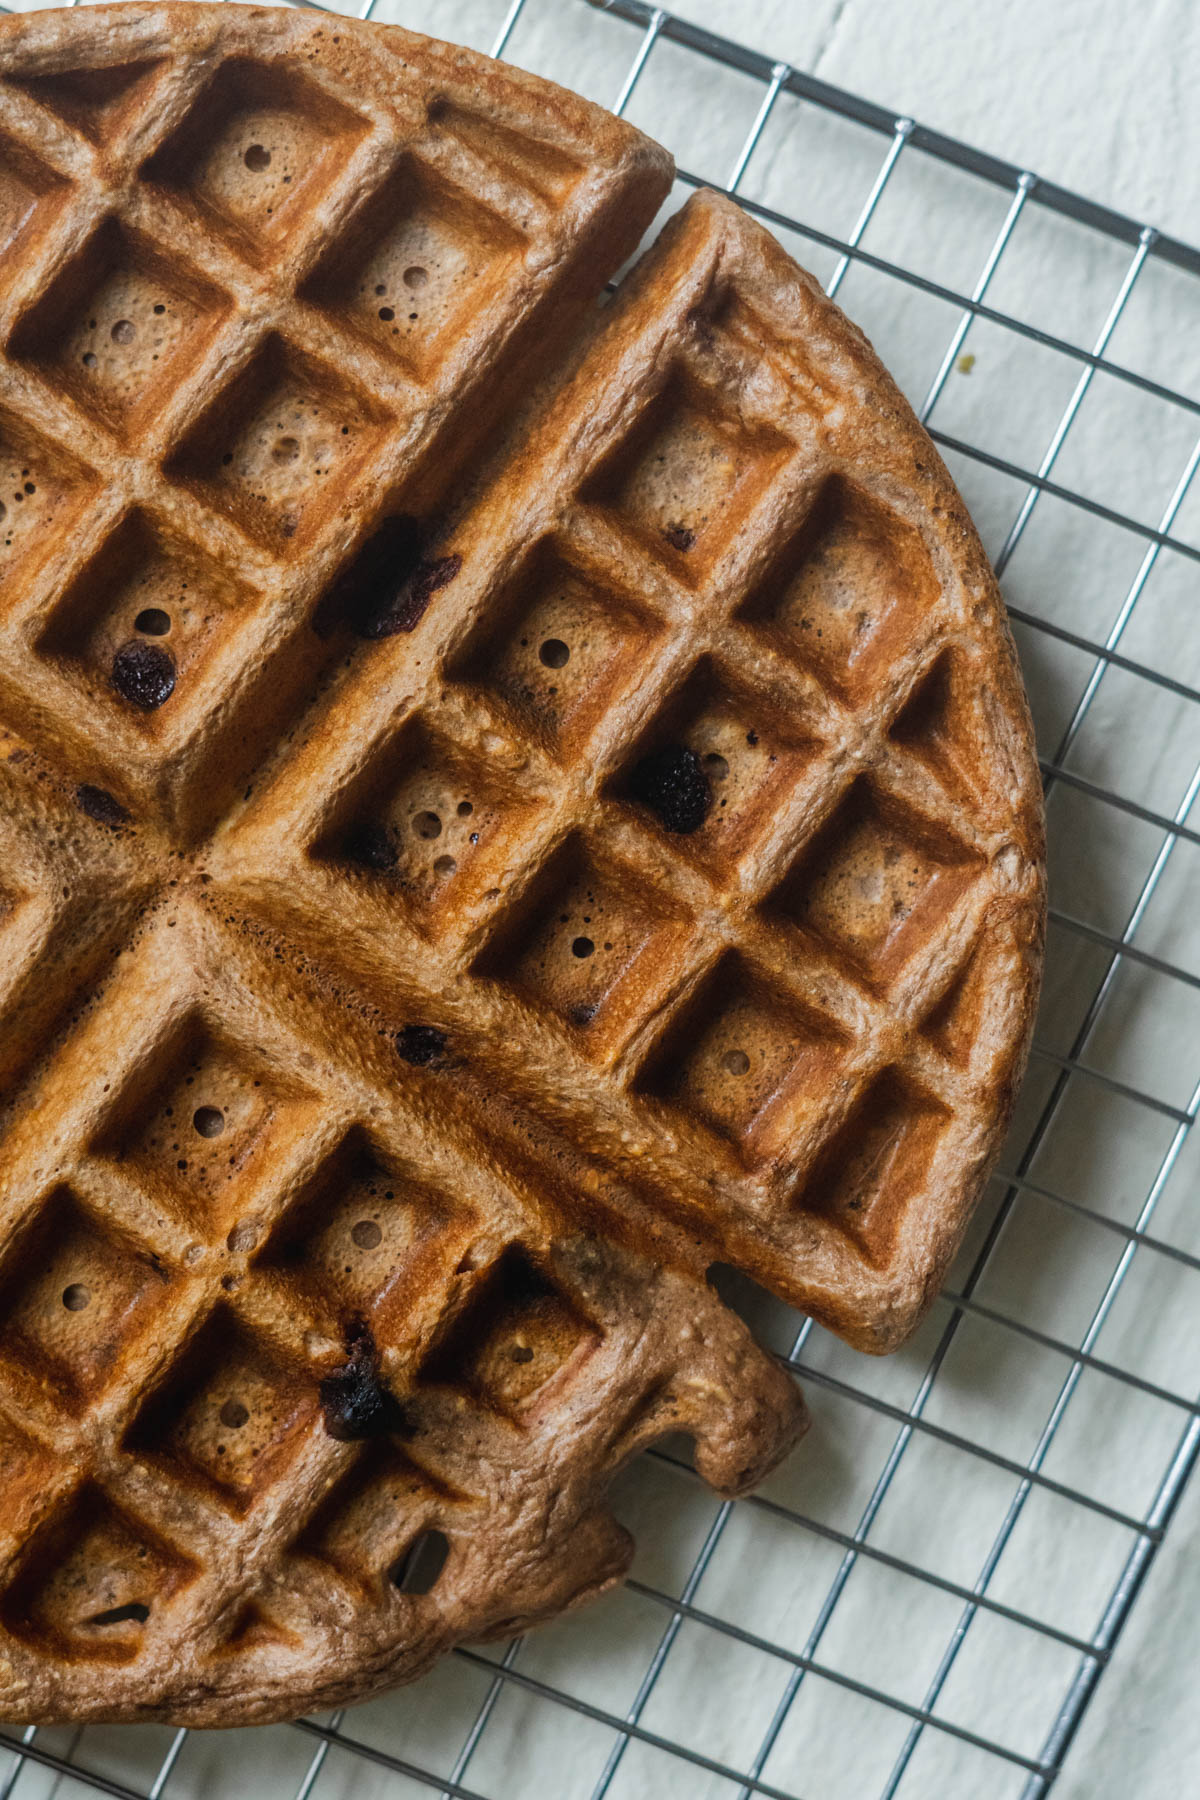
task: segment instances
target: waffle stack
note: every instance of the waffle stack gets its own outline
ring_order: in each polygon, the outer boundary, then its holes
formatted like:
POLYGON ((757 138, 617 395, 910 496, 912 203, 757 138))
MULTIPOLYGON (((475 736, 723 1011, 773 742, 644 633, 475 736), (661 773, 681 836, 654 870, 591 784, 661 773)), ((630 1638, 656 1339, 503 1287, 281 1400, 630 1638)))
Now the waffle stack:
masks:
POLYGON ((986 559, 938 457, 863 339, 757 225, 714 193, 691 198, 607 306, 594 304, 666 192, 670 159, 636 132, 548 84, 403 32, 268 10, 129 4, 0 25, 0 718, 3 722, 0 1073, 7 1091, 0 1212, 0 1710, 13 1719, 154 1718, 223 1725, 332 1705, 418 1673, 452 1642, 509 1633, 617 1580, 631 1551, 603 1498, 612 1474, 644 1443, 682 1429, 721 1492, 752 1485, 803 1427, 797 1393, 716 1292, 730 1263, 867 1350, 897 1344, 932 1296, 998 1146, 1029 1035, 1044 913, 1039 780, 1013 654, 986 559))

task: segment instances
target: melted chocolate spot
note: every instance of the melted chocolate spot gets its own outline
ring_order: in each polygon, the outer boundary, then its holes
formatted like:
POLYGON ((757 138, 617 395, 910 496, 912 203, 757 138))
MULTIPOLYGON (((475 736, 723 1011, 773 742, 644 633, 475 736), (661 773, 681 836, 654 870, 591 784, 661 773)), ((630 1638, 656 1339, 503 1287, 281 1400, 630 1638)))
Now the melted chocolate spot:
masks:
POLYGON ((433 1027, 421 1025, 407 1025, 396 1035, 396 1047, 403 1060, 414 1066, 428 1066, 439 1060, 445 1052, 446 1042, 444 1033, 433 1027))
POLYGON ((387 612, 372 619, 369 628, 360 632, 365 638, 378 639, 414 630, 426 611, 433 594, 453 580, 460 571, 462 563, 461 554, 453 553, 441 558, 420 563, 405 588, 387 612))
POLYGON ((696 534, 692 529, 680 523, 670 525, 664 529, 663 536, 672 547, 681 552, 686 552, 692 549, 696 540, 696 534))
POLYGON ((311 623, 318 636, 325 639, 344 626, 363 636, 386 635, 371 630, 372 622, 389 614, 420 563, 421 529, 418 520, 408 515, 399 514, 385 518, 360 547, 357 553, 320 600, 311 623))
POLYGON ((630 790, 633 797, 656 813, 666 830, 679 834, 691 834, 705 823, 712 799, 709 783, 697 753, 684 746, 667 746, 642 758, 631 773, 630 790))
POLYGON ((379 1354, 369 1327, 363 1319, 352 1319, 344 1330, 347 1363, 320 1379, 319 1392, 327 1434, 339 1441, 350 1442, 390 1434, 407 1433, 408 1427, 402 1407, 381 1380, 379 1354))
POLYGON ((425 612, 433 594, 457 576, 463 559, 456 552, 431 561, 421 559, 422 529, 417 519, 407 515, 395 515, 382 521, 320 601, 312 619, 314 630, 324 639, 344 625, 369 642, 413 630, 425 612))
POLYGON ((344 853, 348 860, 373 871, 384 872, 394 868, 397 861, 397 852, 391 836, 384 826, 364 821, 348 831, 344 844, 344 853))
POLYGON ((127 823, 130 815, 111 793, 97 786, 82 783, 76 790, 76 803, 85 815, 102 824, 114 827, 127 823))
POLYGON ((164 647, 139 640, 130 640, 114 654, 110 677, 112 687, 123 700, 140 710, 147 712, 157 709, 171 697, 176 685, 176 670, 173 658, 164 647))

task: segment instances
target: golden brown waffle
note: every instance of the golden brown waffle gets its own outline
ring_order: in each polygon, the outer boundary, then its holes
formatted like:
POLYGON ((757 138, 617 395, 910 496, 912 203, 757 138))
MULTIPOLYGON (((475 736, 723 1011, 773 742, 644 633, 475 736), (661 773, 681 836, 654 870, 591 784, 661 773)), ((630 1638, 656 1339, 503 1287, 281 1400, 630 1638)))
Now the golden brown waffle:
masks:
POLYGON ((631 1547, 604 1504, 610 1476, 645 1442, 684 1430, 705 1478, 727 1493, 756 1481, 802 1428, 800 1399, 705 1278, 732 1263, 866 1349, 895 1345, 932 1296, 998 1145, 1029 1036, 1043 924, 1041 807, 1028 721, 993 578, 945 469, 866 343, 763 231, 718 196, 697 194, 603 310, 591 304, 665 192, 670 160, 633 131, 542 82, 405 33, 275 11, 169 4, 44 14, 0 25, 0 500, 0 717, 3 721, 0 1077, 8 1088, 0 1227, 0 1711, 15 1718, 159 1718, 220 1725, 328 1706, 417 1673, 454 1641, 508 1633, 618 1579, 631 1547))

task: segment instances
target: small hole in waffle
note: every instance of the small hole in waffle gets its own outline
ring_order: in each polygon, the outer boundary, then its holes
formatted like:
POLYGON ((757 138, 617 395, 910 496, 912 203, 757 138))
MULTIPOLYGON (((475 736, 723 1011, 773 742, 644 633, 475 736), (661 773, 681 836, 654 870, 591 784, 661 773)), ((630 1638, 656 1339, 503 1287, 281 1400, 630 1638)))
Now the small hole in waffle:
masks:
POLYGON ((64 1508, 54 1512, 33 1538, 0 1602, 4 1623, 15 1635, 55 1656, 115 1663, 129 1661, 139 1653, 141 1629, 154 1606, 166 1602, 198 1572, 188 1558, 88 1482, 64 1508))
POLYGON ((176 1481, 207 1487, 236 1512, 244 1512, 289 1466, 319 1410, 317 1387, 307 1367, 284 1360, 274 1346, 254 1333, 222 1302, 178 1354, 163 1378, 144 1400, 124 1440, 132 1454, 168 1468, 176 1481))
POLYGON ((171 619, 169 614, 161 608, 145 608, 137 614, 134 621, 135 629, 146 635, 159 636, 168 634, 171 629, 171 619))
POLYGON ((129 1622, 144 1624, 150 1616, 150 1607, 147 1603, 133 1601, 92 1615, 86 1622, 90 1625, 104 1627, 129 1622))
POLYGON ((570 657, 570 650, 566 643, 556 638, 548 638, 539 647, 539 659, 546 667, 557 670, 565 667, 570 657))
POLYGON ((36 1368, 39 1387, 72 1413, 105 1389, 123 1369, 126 1357, 159 1312, 171 1282, 164 1264, 115 1234, 107 1221, 92 1214, 69 1188, 58 1188, 9 1248, 0 1269, 0 1357, 21 1380, 23 1369, 36 1368))
POLYGON ((179 1217, 226 1232, 235 1221, 253 1214, 253 1194, 258 1175, 287 1156, 293 1132, 302 1131, 309 1114, 304 1093, 265 1067, 253 1047, 235 1043, 198 1011, 184 1018, 156 1051, 150 1065, 132 1074, 103 1125, 97 1148, 119 1169, 130 1172, 142 1188, 161 1198, 179 1217))
POLYGON ((532 812, 542 801, 523 786, 514 766, 522 762, 521 745, 496 733, 485 734, 478 751, 455 743, 452 737, 431 731, 424 711, 380 738, 377 750, 363 759, 361 770, 332 804, 308 852, 314 861, 348 876, 364 905, 390 907, 424 935, 435 936, 454 927, 461 914, 462 897, 498 889, 498 876, 522 857, 532 812))
POLYGON ((419 1596, 427 1594, 432 1590, 440 1576, 448 1558, 450 1547, 448 1538, 440 1530, 430 1529, 421 1533, 414 1541, 393 1573, 392 1579, 396 1587, 403 1593, 419 1596))
POLYGON ((89 504, 96 478, 60 448, 51 446, 18 418, 0 409, 0 503, 5 507, 0 519, 0 591, 6 592, 20 571, 22 579, 61 546, 79 510, 89 504))

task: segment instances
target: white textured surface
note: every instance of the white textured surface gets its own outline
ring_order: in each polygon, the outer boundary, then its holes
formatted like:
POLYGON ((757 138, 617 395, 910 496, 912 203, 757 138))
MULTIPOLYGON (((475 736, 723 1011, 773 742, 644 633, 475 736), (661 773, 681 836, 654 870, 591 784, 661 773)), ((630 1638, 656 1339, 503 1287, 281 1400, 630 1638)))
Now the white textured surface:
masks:
POLYGON ((1194 243, 1200 236, 1200 168, 1196 96, 1200 83, 1200 10, 1192 0, 1144 0, 1132 7, 1105 0, 870 0, 682 0, 673 10, 693 21, 877 101, 1194 243))
MULTIPOLYGON (((1189 0, 983 0, 679 0, 683 14, 1182 236, 1200 240, 1200 8, 1189 0)), ((1177 1800, 1200 1791, 1200 1709, 1195 1708, 1200 1488, 1193 1484, 1054 1793, 1063 1800, 1177 1800)), ((1043 498, 1005 574, 1011 603, 1094 639, 1108 631, 1135 580, 1146 580, 1120 646, 1129 657, 1200 684, 1197 565, 1165 551, 1147 571, 1144 539, 1043 498)), ((960 1584, 974 1583, 1015 1488, 1012 1476, 926 1436, 914 1437, 869 1542, 960 1584)), ((932 416, 934 426, 1025 467, 1036 467, 1076 382, 1080 365, 995 327, 976 323, 932 416)), ((1015 1207, 977 1294, 989 1307, 1078 1345, 1120 1255, 1120 1239, 1029 1196, 1015 1207)), ((1159 519, 1195 441, 1196 419, 1100 377, 1085 398, 1054 473, 1063 483, 1151 525, 1159 519)), ((800 1651, 840 1554, 832 1544, 759 1508, 737 1507, 695 1597, 700 1608, 800 1651)), ((685 1624, 642 1719, 646 1727, 742 1768, 752 1759, 789 1673, 777 1660, 685 1624)), ((1022 1462, 1033 1452, 1069 1363, 974 1316, 960 1330, 924 1414, 931 1423, 1022 1462)), ((1036 1489, 988 1588, 993 1597, 1085 1637, 1092 1631, 1130 1541, 1121 1525, 1036 1489)), ((1200 758, 1200 709, 1110 669, 1066 758, 1074 772, 1159 812, 1173 813, 1200 758)), ((865 1560, 854 1571, 818 1653, 826 1665, 918 1705, 961 1609, 957 1600, 865 1560)), ((1171 1121, 1076 1078, 1031 1172, 1042 1185, 1127 1223, 1134 1219, 1171 1141, 1171 1121)), ((1090 1371, 1079 1384, 1044 1471, 1119 1509, 1143 1513, 1185 1419, 1179 1409, 1090 1371)), ((939 1702, 941 1716, 1035 1754, 1076 1665, 1073 1651, 981 1613, 939 1702)), ((767 1763, 764 1777, 811 1800, 871 1800, 906 1736, 903 1718, 810 1675, 767 1763)), ((790 102, 780 104, 746 173, 745 192, 837 236, 850 230, 880 160, 880 140, 790 102)), ((915 156, 904 156, 864 246, 961 292, 974 283, 1007 198, 915 156)), ((1080 344, 1094 341, 1128 265, 1128 251, 1027 210, 987 297, 992 304, 1080 344)), ((506 1686, 463 1780, 494 1800, 587 1800, 613 1740, 606 1727, 506 1686)), ((1124 964, 1086 1050, 1107 1075, 1186 1107, 1200 1068, 1200 995, 1124 964)), ((1101 930, 1121 932, 1162 839, 1153 829, 1060 786, 1051 802, 1055 904, 1101 930)), ((618 1715, 628 1707, 668 1614, 628 1593, 530 1640, 516 1667, 618 1715)), ((1189 1397, 1200 1383, 1195 1273, 1143 1250, 1093 1344, 1096 1356, 1189 1397)), ((761 94, 663 44, 655 53, 629 112, 703 176, 725 179, 761 94)), ((770 1499, 850 1531, 897 1433, 894 1422, 810 1383, 815 1426, 808 1444, 767 1486, 770 1499)), ((453 1660, 411 1691, 352 1711, 347 1732, 428 1769, 447 1772, 489 1684, 480 1669, 453 1660)), ((165 1791, 168 1800, 295 1795, 314 1746, 294 1730, 191 1736, 165 1791)), ((638 38, 568 0, 531 0, 510 45, 514 59, 611 102, 638 38)), ((1116 360, 1200 397, 1200 281, 1148 267, 1109 346, 1116 360)), ((919 405, 959 317, 954 306, 856 266, 839 293, 919 405)), ((656 1463, 640 1463, 623 1484, 619 1511, 640 1536, 640 1579, 677 1594, 718 1508, 711 1496, 656 1463)), ((928 1730, 899 1790, 901 1800, 1004 1800, 1021 1792, 1023 1774, 928 1730)), ((814 1333, 808 1363, 902 1408, 910 1405, 948 1312, 941 1303, 915 1342, 879 1364, 814 1333)), ((1198 970, 1197 848, 1178 844, 1135 938, 1140 948, 1198 970)), ((1052 756, 1093 667, 1089 658, 1024 628, 1018 633, 1044 754, 1052 756)), ((1066 1054, 1103 956, 1060 931, 1054 935, 1041 1043, 1066 1054)), ((614 1800, 733 1800, 734 1786, 635 1744, 609 1790, 614 1800)), ((73 1753, 83 1765, 146 1789, 171 1740, 168 1731, 87 1731, 73 1753)), ((505 0, 381 0, 376 15, 488 47, 505 0)), ((1200 1147, 1193 1138, 1163 1186, 1151 1229, 1198 1254, 1200 1147)), ((1021 484, 960 456, 950 461, 994 555, 1024 496, 1021 484)), ((406 1800, 429 1789, 334 1750, 314 1787, 317 1800, 406 1800)), ((1036 1060, 1014 1137, 1014 1159, 1054 1073, 1036 1060)), ((837 258, 801 238, 788 245, 825 280, 837 258)), ((1200 496, 1188 497, 1174 529, 1200 543, 1200 496)), ((45 1771, 25 1769, 16 1800, 50 1793, 45 1771)), ((961 1283, 990 1213, 987 1208, 952 1279, 961 1283)), ((772 1310, 763 1325, 782 1344, 789 1326, 772 1310)), ((41 1734, 65 1754, 74 1734, 41 1734)))

